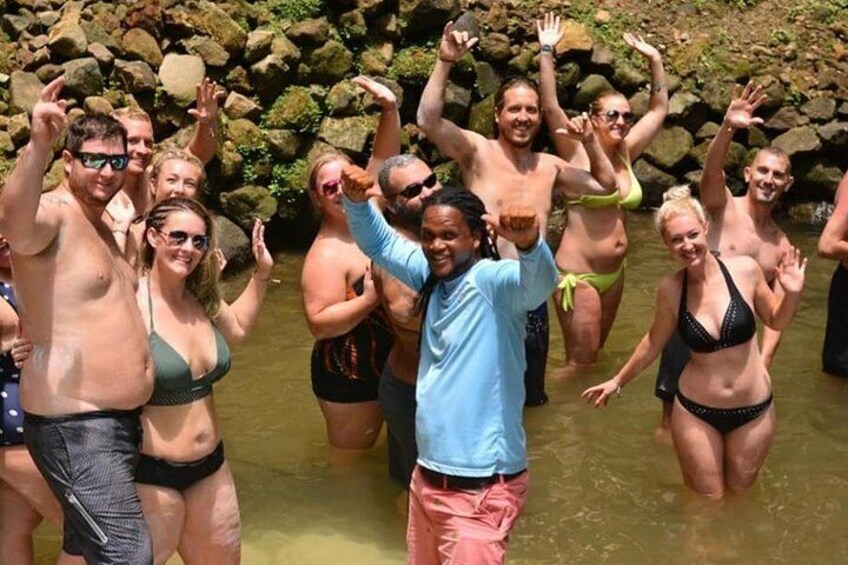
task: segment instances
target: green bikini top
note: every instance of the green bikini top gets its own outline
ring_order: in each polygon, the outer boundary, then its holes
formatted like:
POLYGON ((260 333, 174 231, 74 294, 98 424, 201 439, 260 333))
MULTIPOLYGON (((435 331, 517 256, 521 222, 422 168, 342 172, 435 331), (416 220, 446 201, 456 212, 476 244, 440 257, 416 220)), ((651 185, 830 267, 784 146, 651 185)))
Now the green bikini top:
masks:
POLYGON ((592 209, 597 209, 618 206, 626 210, 634 210, 638 208, 641 203, 643 193, 639 182, 632 169, 631 165, 627 159, 620 154, 617 155, 627 169, 630 177, 630 189, 626 197, 621 198, 617 191, 609 194, 599 195, 582 195, 577 199, 568 201, 567 204, 572 205, 577 205, 592 209))
POLYGON ((223 336, 216 326, 212 324, 216 344, 217 360, 215 367, 209 372, 196 378, 192 375, 190 367, 182 355, 163 339, 154 329, 152 300, 148 281, 148 300, 150 315, 149 345, 154 367, 154 390, 148 404, 170 406, 188 404, 211 394, 213 384, 219 380, 229 371, 231 360, 230 350, 223 336))

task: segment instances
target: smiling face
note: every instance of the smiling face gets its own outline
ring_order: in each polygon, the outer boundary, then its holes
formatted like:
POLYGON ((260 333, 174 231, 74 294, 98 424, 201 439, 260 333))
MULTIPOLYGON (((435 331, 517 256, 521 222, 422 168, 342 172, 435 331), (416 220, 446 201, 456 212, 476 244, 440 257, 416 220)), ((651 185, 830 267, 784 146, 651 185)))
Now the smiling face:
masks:
POLYGON ((208 251, 200 244, 203 237, 208 235, 205 222, 201 217, 194 213, 186 210, 178 210, 169 214, 161 228, 148 228, 146 235, 148 243, 155 251, 153 262, 154 268, 177 275, 182 278, 187 278, 196 268, 208 251))
POLYGON ((202 182, 203 171, 198 168, 196 164, 179 159, 169 159, 161 163, 156 177, 151 179, 151 192, 156 203, 160 202, 168 198, 179 196, 192 199, 199 199, 202 182))
POLYGON ((428 261, 431 271, 436 277, 448 280, 452 279, 468 270, 477 261, 480 244, 480 238, 474 235, 459 210, 451 206, 441 205, 432 205, 424 210, 421 233, 421 239, 422 249, 428 261))
POLYGON ((539 105, 539 97, 536 91, 526 85, 520 84, 504 92, 502 105, 496 109, 495 118, 500 137, 517 147, 526 147, 531 145, 541 125, 541 117, 539 105))
POLYGON ((702 263, 709 250, 707 239, 708 224, 701 221, 698 217, 691 213, 680 213, 670 217, 663 223, 663 238, 670 252, 684 267, 696 266, 702 263))
POLYGON ((744 169, 744 176, 748 191, 749 198, 753 198, 757 202, 761 204, 773 204, 792 184, 794 180, 790 173, 789 157, 761 149, 756 155, 750 165, 744 169))
POLYGON ((342 204, 342 195, 340 182, 342 169, 349 163, 342 159, 333 159, 322 165, 315 175, 315 181, 312 188, 313 197, 319 210, 326 216, 335 217, 345 216, 342 204))
POLYGON ((613 144, 617 144, 623 141, 630 130, 632 124, 633 116, 629 103, 623 95, 615 93, 604 96, 592 105, 592 122, 596 133, 601 141, 613 144))
POLYGON ((153 153, 154 136, 151 122, 147 120, 128 117, 120 117, 119 120, 127 131, 127 152, 130 158, 129 165, 126 172, 131 175, 139 175, 144 173, 151 160, 153 153))
POLYGON ((437 177, 431 186, 426 186, 434 173, 430 167, 420 159, 415 159, 406 166, 393 168, 389 176, 389 188, 390 194, 385 194, 390 206, 397 211, 402 210, 419 215, 419 221, 422 208, 422 201, 433 193, 443 188, 437 177))
MULTIPOLYGON (((99 169, 84 167, 82 161, 66 149, 63 153, 64 169, 69 189, 81 203, 94 207, 105 207, 122 186, 125 176, 125 170, 115 170, 109 162, 99 169)), ((125 154, 123 142, 120 138, 108 138, 104 139, 90 139, 82 143, 79 153, 98 153, 106 155, 121 155, 125 154)))

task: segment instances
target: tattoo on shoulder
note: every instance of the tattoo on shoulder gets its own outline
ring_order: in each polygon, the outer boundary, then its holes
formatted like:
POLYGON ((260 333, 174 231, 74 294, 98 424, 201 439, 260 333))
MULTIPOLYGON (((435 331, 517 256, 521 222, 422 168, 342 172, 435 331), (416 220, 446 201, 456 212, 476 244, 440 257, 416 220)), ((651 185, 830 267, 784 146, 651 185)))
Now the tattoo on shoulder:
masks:
POLYGON ((40 203, 41 205, 48 204, 62 206, 67 206, 68 204, 66 201, 52 194, 48 194, 41 197, 40 203))

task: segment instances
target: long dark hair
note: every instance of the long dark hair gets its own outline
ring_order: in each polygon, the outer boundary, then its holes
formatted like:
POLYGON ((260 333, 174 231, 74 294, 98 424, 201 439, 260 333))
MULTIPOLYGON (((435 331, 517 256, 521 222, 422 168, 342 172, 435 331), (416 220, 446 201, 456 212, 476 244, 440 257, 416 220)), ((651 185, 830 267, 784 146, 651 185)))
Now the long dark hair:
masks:
MULTIPOLYGON (((458 210, 473 236, 479 237, 480 243, 479 251, 481 258, 500 259, 497 249, 489 232, 487 224, 481 217, 487 212, 481 199, 466 189, 455 186, 445 186, 422 201, 422 214, 431 206, 448 206, 458 210)), ((431 272, 415 299, 414 309, 415 313, 425 313, 431 295, 440 278, 431 272)))

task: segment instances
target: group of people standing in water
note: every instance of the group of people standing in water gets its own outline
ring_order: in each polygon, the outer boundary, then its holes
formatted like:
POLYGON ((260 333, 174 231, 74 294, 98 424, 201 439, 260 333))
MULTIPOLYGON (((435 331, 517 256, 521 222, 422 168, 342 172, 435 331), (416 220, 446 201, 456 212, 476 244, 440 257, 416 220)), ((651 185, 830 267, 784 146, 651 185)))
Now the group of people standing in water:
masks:
MULTIPOLYGON (((372 153, 364 170, 339 151, 314 157, 308 174, 309 194, 320 217, 320 229, 305 259, 301 282, 306 320, 316 340, 311 359, 311 380, 332 447, 359 450, 372 447, 387 421, 390 475, 410 492, 407 537, 410 563, 501 563, 512 527, 526 502, 529 482, 523 408, 544 404, 550 296, 565 339, 567 363, 575 372, 595 363, 616 318, 627 269, 626 211, 639 207, 642 191, 631 165, 659 132, 668 111, 668 91, 660 52, 638 36, 626 34, 623 41, 646 58, 651 71, 650 107, 638 120, 622 93, 600 93, 586 112, 570 117, 557 102, 554 51, 563 34, 560 18, 550 13, 538 22, 540 85, 524 77, 505 81, 495 96, 495 139, 486 138, 443 118, 444 92, 452 67, 478 40, 449 22, 442 35, 435 67, 421 97, 417 120, 422 133, 462 172, 462 186, 443 186, 425 160, 400 152, 400 115, 392 90, 365 76, 353 80, 382 107, 372 153), (555 253, 544 238, 555 196, 567 201, 567 225, 555 253), (544 117, 557 155, 532 150, 544 117)), ((177 551, 186 564, 237 563, 240 559, 239 508, 215 410, 213 387, 230 369, 230 346, 247 337, 257 318, 274 267, 258 220, 252 232, 255 272, 232 305, 222 300, 218 286, 223 257, 216 248, 214 220, 201 203, 205 163, 215 155, 219 92, 210 80, 198 86, 196 135, 185 149, 170 148, 154 157, 151 119, 139 109, 85 115, 68 125, 61 77, 46 86, 32 112, 31 137, 0 196, 0 314, 3 370, 0 482, 0 562, 32 563, 31 532, 44 516, 64 529, 62 563, 164 563, 177 551), (42 176, 64 131, 64 183, 42 195, 42 176)), ((735 92, 706 158, 698 202, 683 185, 669 189, 656 216, 656 228, 681 269, 659 283, 654 321, 628 361, 612 378, 582 393, 594 406, 603 406, 656 358, 662 355, 656 388, 688 488, 713 498, 752 486, 774 438, 775 416, 768 365, 801 300, 807 262, 772 219, 774 206, 793 181, 789 156, 772 146, 759 151, 744 171, 747 194, 732 196, 723 173, 734 132, 762 121, 755 113, 765 100, 761 87, 750 84, 735 92), (757 315, 765 326, 762 348, 756 340, 757 315)), ((834 277, 824 363, 829 372, 848 375, 848 344, 840 341, 848 309, 844 296, 848 275, 841 263, 834 277)), ((842 198, 821 238, 821 255, 848 260, 848 198, 842 198)))

